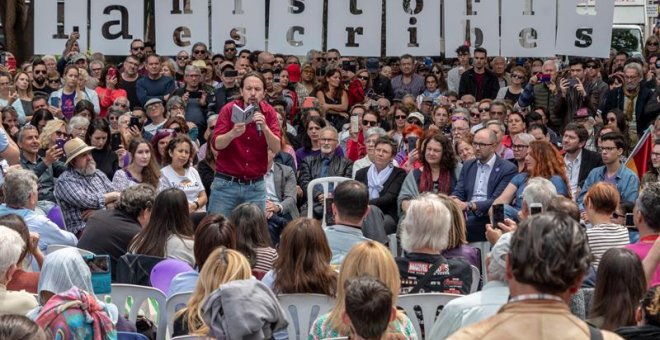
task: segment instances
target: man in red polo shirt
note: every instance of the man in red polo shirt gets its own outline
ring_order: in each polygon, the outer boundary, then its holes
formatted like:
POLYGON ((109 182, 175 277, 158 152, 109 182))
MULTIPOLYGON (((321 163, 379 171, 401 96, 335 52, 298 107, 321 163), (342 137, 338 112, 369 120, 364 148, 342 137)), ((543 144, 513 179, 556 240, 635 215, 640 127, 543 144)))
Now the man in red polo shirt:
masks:
POLYGON ((213 135, 211 144, 218 152, 216 159, 216 175, 211 187, 211 194, 208 206, 208 213, 218 213, 228 216, 235 207, 246 202, 254 203, 265 210, 266 190, 263 178, 267 171, 268 158, 267 154, 268 148, 275 153, 280 151, 280 140, 281 134, 276 112, 273 107, 263 100, 265 93, 265 80, 259 73, 249 72, 240 81, 241 97, 225 105, 220 111, 213 135), (232 123, 232 108, 235 104, 243 110, 250 105, 256 106, 252 121, 245 123, 232 123))

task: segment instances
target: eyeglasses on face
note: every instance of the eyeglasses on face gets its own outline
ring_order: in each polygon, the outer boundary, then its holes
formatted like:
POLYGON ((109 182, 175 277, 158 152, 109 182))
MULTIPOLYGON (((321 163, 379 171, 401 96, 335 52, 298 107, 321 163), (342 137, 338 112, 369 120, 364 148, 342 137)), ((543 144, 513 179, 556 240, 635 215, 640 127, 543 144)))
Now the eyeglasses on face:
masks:
POLYGON ((144 50, 144 47, 142 46, 139 46, 135 47, 130 48, 135 51, 139 51, 144 50))
POLYGON ((371 127, 375 127, 377 124, 377 122, 375 121, 363 120, 362 123, 362 125, 371 127))
POLYGON ((489 147, 493 145, 493 143, 485 143, 473 142, 473 147, 476 148, 489 147))
POLYGON ((200 50, 194 50, 193 53, 196 54, 205 54, 206 52, 206 50, 202 50, 204 49, 200 50))
POLYGON ((397 115, 396 114, 395 119, 399 120, 406 119, 407 116, 405 115, 397 115))

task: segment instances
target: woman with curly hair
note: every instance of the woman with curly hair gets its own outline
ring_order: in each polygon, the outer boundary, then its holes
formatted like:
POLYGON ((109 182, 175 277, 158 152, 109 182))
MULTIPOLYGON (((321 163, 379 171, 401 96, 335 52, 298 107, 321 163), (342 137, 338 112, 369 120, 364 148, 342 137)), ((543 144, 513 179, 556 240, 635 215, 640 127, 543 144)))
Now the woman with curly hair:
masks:
POLYGON ((570 186, 566 173, 564 161, 561 155, 552 144, 546 141, 533 141, 529 143, 529 150, 525 160, 525 171, 515 176, 507 186, 504 191, 492 204, 506 204, 505 211, 506 217, 516 221, 518 220, 517 214, 522 205, 522 194, 529 178, 538 177, 542 177, 551 181, 557 190, 558 194, 571 199, 570 186))
POLYGON ((421 168, 410 171, 403 183, 398 199, 399 206, 404 214, 407 209, 410 200, 419 197, 420 193, 429 192, 436 193, 451 194, 456 184, 460 169, 457 165, 457 161, 451 143, 447 137, 440 133, 429 135, 422 140, 420 149, 420 160, 422 164, 421 168))
POLYGON ((326 117, 338 131, 342 130, 344 124, 348 122, 349 117, 348 112, 349 99, 347 94, 344 90, 342 79, 341 70, 337 68, 333 68, 328 70, 321 85, 316 91, 316 96, 319 101, 321 109, 325 112, 326 117))

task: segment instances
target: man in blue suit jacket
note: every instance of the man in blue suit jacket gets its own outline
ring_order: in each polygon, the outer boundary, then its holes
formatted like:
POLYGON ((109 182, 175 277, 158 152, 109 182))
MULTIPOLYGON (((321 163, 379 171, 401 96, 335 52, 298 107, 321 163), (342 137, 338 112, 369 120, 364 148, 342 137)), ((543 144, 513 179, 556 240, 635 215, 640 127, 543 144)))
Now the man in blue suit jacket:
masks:
POLYGON ((488 212, 494 200, 502 193, 517 171, 516 165, 494 154, 497 147, 497 138, 494 132, 484 127, 476 132, 473 143, 476 159, 467 161, 462 168, 458 181, 451 198, 467 213, 467 242, 485 242, 485 224, 489 223, 489 217, 488 212))

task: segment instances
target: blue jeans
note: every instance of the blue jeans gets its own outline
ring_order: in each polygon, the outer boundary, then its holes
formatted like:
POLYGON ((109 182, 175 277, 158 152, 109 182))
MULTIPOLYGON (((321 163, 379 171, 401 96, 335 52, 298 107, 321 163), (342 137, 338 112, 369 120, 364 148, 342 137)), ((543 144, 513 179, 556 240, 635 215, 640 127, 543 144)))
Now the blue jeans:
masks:
POLYGON ((250 184, 244 184, 220 178, 216 176, 213 181, 211 187, 211 193, 207 209, 208 213, 221 214, 226 217, 229 217, 233 209, 237 206, 243 203, 254 203, 265 211, 266 189, 264 180, 250 184))

